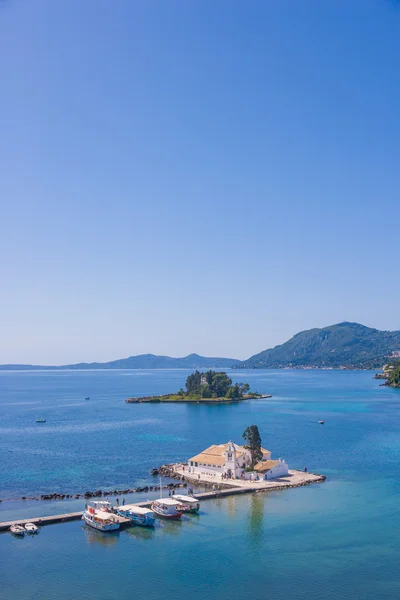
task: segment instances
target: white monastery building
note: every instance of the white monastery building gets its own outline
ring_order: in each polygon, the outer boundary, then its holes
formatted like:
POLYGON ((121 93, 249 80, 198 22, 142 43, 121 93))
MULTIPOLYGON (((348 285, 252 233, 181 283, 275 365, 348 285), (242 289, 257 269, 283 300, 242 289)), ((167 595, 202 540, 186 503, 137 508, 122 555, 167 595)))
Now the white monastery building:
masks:
POLYGON ((225 444, 213 445, 203 451, 199 454, 189 459, 188 464, 188 470, 190 474, 225 477, 232 479, 271 479, 286 475, 288 475, 288 465, 283 459, 271 460, 271 451, 261 448, 263 455, 262 460, 256 464, 253 472, 245 471, 251 464, 251 451, 230 441, 225 444))

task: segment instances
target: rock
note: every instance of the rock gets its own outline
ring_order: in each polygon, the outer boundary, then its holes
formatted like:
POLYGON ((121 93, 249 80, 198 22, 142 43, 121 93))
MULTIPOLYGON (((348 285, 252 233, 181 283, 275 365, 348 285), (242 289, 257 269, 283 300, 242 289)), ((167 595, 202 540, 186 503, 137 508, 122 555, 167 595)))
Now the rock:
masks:
POLYGON ((155 468, 154 467, 151 471, 151 475, 155 476, 159 475, 159 469, 155 468))
POLYGON ((102 496, 102 490, 98 490, 94 492, 93 491, 93 496, 102 496))
POLYGON ((89 491, 86 491, 84 494, 85 499, 86 498, 90 498, 93 497, 93 493, 89 491))
POLYGON ((24 496, 20 499, 25 500, 26 500, 26 497, 24 496))

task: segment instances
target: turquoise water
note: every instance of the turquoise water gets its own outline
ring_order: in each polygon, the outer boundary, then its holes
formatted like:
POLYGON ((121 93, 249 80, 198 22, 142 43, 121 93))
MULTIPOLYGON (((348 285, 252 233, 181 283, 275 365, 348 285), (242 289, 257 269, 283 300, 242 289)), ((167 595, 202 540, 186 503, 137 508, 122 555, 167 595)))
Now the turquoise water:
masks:
POLYGON ((186 517, 182 523, 158 523, 154 531, 134 528, 108 536, 82 527, 81 522, 46 527, 34 538, 15 539, 9 534, 0 535, 1 578, 0 597, 22 600, 60 598, 117 599, 144 598, 148 600, 212 598, 238 600, 248 596, 257 599, 400 599, 398 564, 400 512, 397 473, 400 457, 400 391, 380 387, 368 372, 274 371, 232 372, 234 380, 249 382, 257 391, 273 393, 273 399, 219 406, 191 405, 126 405, 125 396, 173 391, 183 384, 188 371, 46 372, 0 373, 0 499, 0 519, 81 509, 82 500, 47 503, 4 499, 50 492, 81 492, 87 489, 124 487, 153 482, 148 471, 163 462, 186 459, 208 445, 232 439, 239 442, 245 426, 255 423, 259 426, 264 446, 287 460, 290 466, 328 474, 326 483, 286 491, 203 502, 200 516, 186 517), (46 425, 36 425, 35 420, 42 417, 47 419, 46 425), (325 419, 324 427, 317 424, 319 419, 325 419))

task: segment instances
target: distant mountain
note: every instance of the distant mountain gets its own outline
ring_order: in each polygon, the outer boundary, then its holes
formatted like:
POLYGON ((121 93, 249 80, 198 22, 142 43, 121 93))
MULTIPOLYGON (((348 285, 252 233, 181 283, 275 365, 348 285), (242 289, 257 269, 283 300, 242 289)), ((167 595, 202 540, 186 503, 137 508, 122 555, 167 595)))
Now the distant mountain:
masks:
POLYGON ((355 323, 345 322, 319 329, 313 329, 300 332, 283 344, 259 353, 240 363, 236 368, 271 368, 294 367, 368 368, 372 369, 381 368, 393 351, 400 350, 400 331, 381 331, 355 323))
POLYGON ((182 358, 173 358, 166 356, 158 356, 151 354, 143 354, 113 361, 102 363, 82 363, 58 366, 23 365, 19 364, 0 365, 0 370, 33 370, 44 369, 48 370, 61 369, 73 369, 77 370, 86 369, 167 369, 169 368, 208 369, 213 367, 218 368, 230 368, 241 361, 229 358, 204 357, 194 353, 182 358))

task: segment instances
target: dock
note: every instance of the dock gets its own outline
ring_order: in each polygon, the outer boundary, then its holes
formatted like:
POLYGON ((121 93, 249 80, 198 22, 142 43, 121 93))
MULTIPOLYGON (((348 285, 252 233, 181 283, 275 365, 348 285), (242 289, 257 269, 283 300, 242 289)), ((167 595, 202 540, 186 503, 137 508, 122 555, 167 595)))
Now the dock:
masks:
MULTIPOLYGON (((0 532, 8 531, 12 525, 21 525, 23 526, 28 523, 33 523, 40 527, 47 525, 56 524, 79 520, 82 518, 83 511, 70 513, 50 516, 49 516, 15 520, 12 521, 0 522, 0 532)), ((130 525, 130 520, 115 513, 114 517, 120 522, 121 526, 122 527, 130 525)))
MULTIPOLYGON (((235 495, 286 489, 289 487, 297 487, 311 483, 316 483, 324 481, 326 477, 322 475, 308 474, 308 477, 301 482, 292 483, 282 482, 280 484, 276 481, 272 481, 268 482, 269 486, 257 484, 249 485, 238 487, 226 487, 208 492, 196 493, 195 496, 199 501, 203 501, 235 495)), ((82 517, 83 510, 77 512, 41 517, 14 520, 12 521, 0 522, 0 532, 8 531, 12 525, 24 525, 28 523, 33 523, 39 527, 48 525, 80 520, 82 517)), ((121 522, 121 527, 129 526, 130 520, 116 514, 115 516, 121 522)), ((133 503, 137 506, 147 508, 151 506, 152 500, 133 503)))

